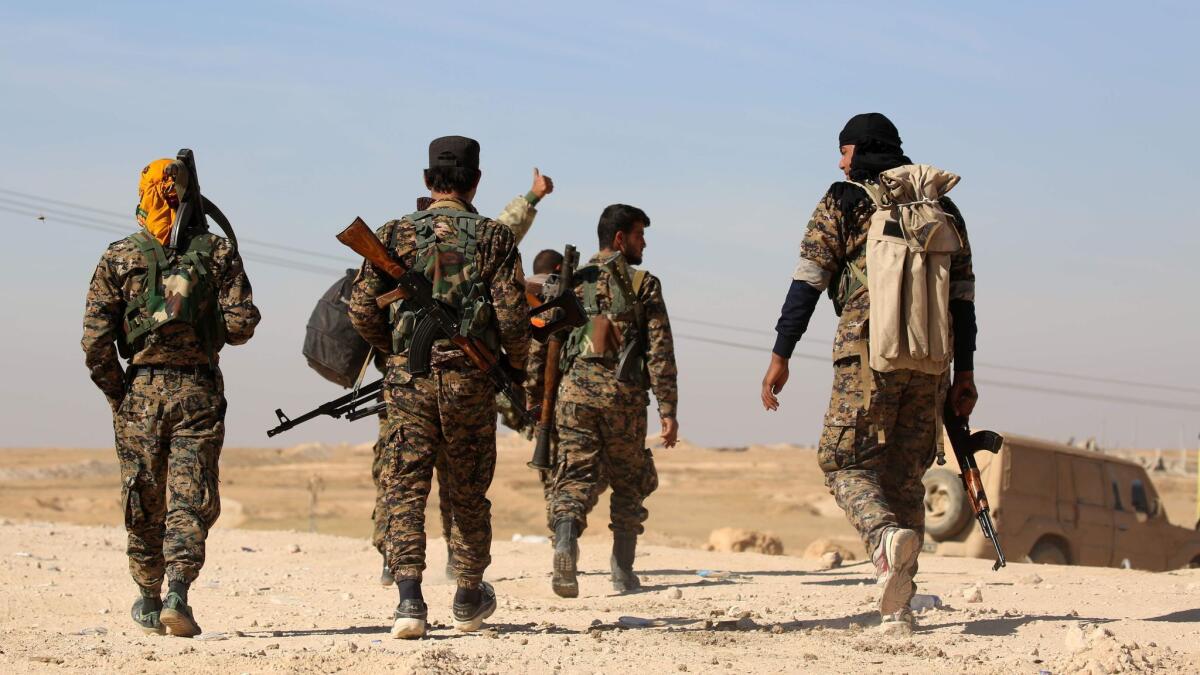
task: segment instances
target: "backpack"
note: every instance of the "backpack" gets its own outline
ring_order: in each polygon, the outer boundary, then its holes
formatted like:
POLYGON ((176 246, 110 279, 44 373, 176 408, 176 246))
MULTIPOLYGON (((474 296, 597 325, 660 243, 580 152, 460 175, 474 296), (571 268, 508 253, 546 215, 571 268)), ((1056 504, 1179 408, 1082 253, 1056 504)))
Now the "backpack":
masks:
POLYGON ((302 350, 309 367, 326 379, 347 388, 353 386, 371 349, 369 344, 354 329, 348 314, 351 289, 358 270, 348 269, 344 277, 330 287, 319 299, 309 318, 302 350))
POLYGON ((142 292, 127 305, 123 318, 124 351, 130 356, 141 349, 146 335, 172 322, 180 322, 191 326, 212 367, 216 367, 218 350, 225 344, 225 324, 220 312, 215 283, 211 278, 213 236, 194 236, 189 240, 187 248, 171 263, 160 241, 143 229, 128 238, 140 251, 147 268, 142 292))
MULTIPOLYGON (((413 271, 421 273, 432 282, 432 297, 457 312, 460 323, 460 335, 478 338, 492 350, 499 350, 499 337, 495 327, 494 314, 488 288, 481 277, 477 257, 479 226, 486 218, 469 212, 441 208, 427 211, 419 211, 406 217, 414 228, 415 242, 413 271), (447 225, 447 217, 455 235, 442 242, 437 238, 437 227, 447 225)), ((393 354, 406 353, 422 318, 421 310, 406 300, 401 300, 390 307, 392 327, 393 354)), ((395 227, 388 248, 396 251, 396 236, 401 228, 395 227)))
POLYGON ((631 267, 622 255, 615 255, 607 261, 588 265, 576 271, 574 279, 583 289, 583 307, 590 320, 571 331, 564 344, 560 358, 560 370, 565 373, 576 359, 608 362, 618 367, 618 380, 632 383, 647 389, 649 384, 645 354, 647 347, 645 311, 639 296, 649 272, 631 267), (607 276, 612 305, 606 311, 601 311, 596 294, 601 276, 607 276), (596 321, 603 316, 607 321, 596 321))
POLYGON ((873 370, 887 372, 902 369, 938 374, 948 369, 953 353, 950 337, 949 298, 951 256, 964 246, 953 219, 939 200, 959 182, 960 177, 932 166, 916 164, 898 167, 881 173, 878 184, 854 183, 866 191, 877 208, 869 220, 864 270, 856 263, 849 264, 850 272, 861 284, 863 273, 870 301, 868 322, 869 362, 873 370))

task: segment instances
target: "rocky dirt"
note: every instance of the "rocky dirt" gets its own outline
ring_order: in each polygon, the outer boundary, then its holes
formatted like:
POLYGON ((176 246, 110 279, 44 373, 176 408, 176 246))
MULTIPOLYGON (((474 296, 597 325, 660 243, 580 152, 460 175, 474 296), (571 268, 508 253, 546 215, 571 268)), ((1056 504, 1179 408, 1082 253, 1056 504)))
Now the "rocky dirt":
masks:
POLYGON ((603 673, 632 672, 1025 673, 1200 672, 1200 570, 1153 573, 1126 570, 1013 564, 994 574, 986 561, 923 557, 920 593, 938 596, 941 606, 921 611, 918 631, 911 636, 885 637, 873 629, 875 588, 865 563, 851 561, 837 569, 824 569, 821 560, 645 545, 635 563, 646 584, 642 593, 614 596, 607 582, 607 546, 600 536, 584 540, 580 599, 555 598, 548 584, 549 544, 496 541, 489 576, 500 596, 500 607, 483 632, 464 636, 447 627, 453 587, 440 573, 445 557, 443 541, 430 539, 430 572, 424 587, 435 627, 426 639, 408 643, 387 636, 395 590, 378 586, 379 557, 364 539, 305 533, 218 528, 210 538, 209 561, 191 596, 205 639, 144 636, 126 616, 136 592, 126 573, 123 532, 119 528, 2 520, 0 534, 0 671, 246 672, 603 673))

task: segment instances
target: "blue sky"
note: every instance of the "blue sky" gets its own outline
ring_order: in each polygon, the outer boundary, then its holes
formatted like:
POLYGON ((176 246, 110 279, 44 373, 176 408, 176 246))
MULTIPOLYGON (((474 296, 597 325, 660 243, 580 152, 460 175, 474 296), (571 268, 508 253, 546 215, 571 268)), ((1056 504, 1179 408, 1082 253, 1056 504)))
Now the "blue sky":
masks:
MULTIPOLYGON (((762 413, 756 392, 803 229, 815 202, 837 176, 836 134, 854 113, 879 110, 897 122, 910 157, 963 175, 953 194, 967 219, 978 273, 979 362, 1200 389, 1197 304, 1196 121, 1200 113, 1195 73, 1200 12, 1188 2, 1129 3, 752 3, 456 4, 457 16, 431 4, 290 2, 165 4, 9 3, 0 9, 0 188, 131 215, 140 167, 185 145, 195 150, 205 192, 231 217, 241 236, 325 253, 328 259, 243 246, 264 323, 250 345, 225 351, 229 445, 262 445, 276 406, 295 413, 339 392, 306 369, 298 350, 314 299, 337 277, 268 265, 256 251, 333 269, 355 263, 331 237, 357 214, 376 224, 411 210, 430 138, 456 132, 481 140, 484 175, 477 206, 491 213, 526 188, 534 165, 557 183, 523 249, 526 255, 570 242, 591 253, 596 220, 605 204, 620 201, 642 206, 652 217, 645 265, 661 277, 679 340, 682 435, 708 445, 816 440, 832 372, 826 361, 797 359, 778 414, 762 413), (761 352, 716 346, 683 334, 758 345, 761 352), (685 319, 736 324, 743 332, 712 328, 685 319)), ((0 255, 6 311, 0 408, 8 446, 111 444, 106 405, 87 377, 78 343, 86 283, 104 246, 119 235, 71 226, 54 214, 41 224, 28 214, 54 205, 0 191, 0 222, 7 242, 0 255)), ((975 423, 1050 438, 1097 436, 1114 445, 1195 446, 1200 393, 1052 378, 979 366, 982 397, 975 423), (1166 400, 1190 411, 1093 400, 994 386, 990 382, 1065 389, 1103 396, 1166 400)), ((279 440, 368 441, 373 425, 331 421, 309 424, 279 440)), ((797 352, 825 357, 835 319, 824 301, 797 352)), ((133 217, 87 216, 133 229, 133 217)))

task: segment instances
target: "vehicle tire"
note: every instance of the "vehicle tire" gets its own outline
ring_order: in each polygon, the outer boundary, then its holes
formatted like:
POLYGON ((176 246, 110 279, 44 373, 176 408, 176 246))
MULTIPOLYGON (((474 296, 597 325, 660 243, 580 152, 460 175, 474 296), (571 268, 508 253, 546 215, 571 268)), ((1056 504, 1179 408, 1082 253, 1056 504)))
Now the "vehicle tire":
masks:
POLYGON ((923 478, 925 490, 924 504, 925 512, 925 530, 934 541, 943 541, 951 538, 960 533, 972 518, 972 512, 960 477, 949 470, 938 468, 927 471, 923 478))
POLYGON ((1043 537, 1033 547, 1028 556, 1029 562, 1037 564, 1044 564, 1067 565, 1071 564, 1070 557, 1063 543, 1053 537, 1043 537))

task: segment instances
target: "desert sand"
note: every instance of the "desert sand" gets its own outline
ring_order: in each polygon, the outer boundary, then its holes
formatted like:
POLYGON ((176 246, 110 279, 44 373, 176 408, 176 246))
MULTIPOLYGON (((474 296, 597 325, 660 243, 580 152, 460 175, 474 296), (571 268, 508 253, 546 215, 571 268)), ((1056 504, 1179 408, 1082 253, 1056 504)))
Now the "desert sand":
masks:
MULTIPOLYGON (((288 449, 227 450, 222 461, 225 514, 209 541, 209 562, 191 594, 206 640, 143 636, 127 617, 135 591, 126 571, 115 462, 111 450, 0 450, 0 662, 0 671, 297 672, 827 672, 831 673, 924 672, 1200 672, 1200 569, 1165 572, 1012 564, 997 573, 983 560, 922 557, 919 593, 939 597, 942 606, 918 613, 918 630, 911 636, 882 636, 873 629, 875 588, 868 564, 853 561, 833 570, 800 555, 811 540, 824 536, 861 555, 861 547, 823 487, 810 450, 784 447, 715 450, 692 447, 657 451, 662 485, 648 503, 652 516, 635 565, 646 585, 640 594, 614 595, 607 581, 606 502, 599 506, 583 542, 581 598, 563 601, 551 593, 548 580, 549 545, 533 537, 513 542, 513 534, 545 535, 540 493, 523 439, 505 438, 493 492, 496 538, 488 578, 496 585, 501 605, 484 632, 463 636, 448 627, 453 584, 442 575, 445 551, 431 503, 428 575, 424 587, 435 627, 424 641, 402 642, 387 636, 396 591, 378 586, 379 557, 367 540, 371 502, 369 447, 300 446, 288 449), (700 550, 711 529, 737 527, 772 532, 783 542, 784 556, 700 550)), ((1172 517, 1187 521, 1189 483, 1156 479, 1172 517)))

